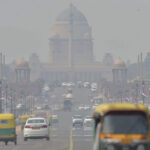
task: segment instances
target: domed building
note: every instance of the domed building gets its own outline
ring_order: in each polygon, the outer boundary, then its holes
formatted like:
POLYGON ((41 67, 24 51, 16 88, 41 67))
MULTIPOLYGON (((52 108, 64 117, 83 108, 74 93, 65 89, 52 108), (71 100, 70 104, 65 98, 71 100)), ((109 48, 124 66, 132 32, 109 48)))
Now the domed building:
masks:
MULTIPOLYGON (((107 64, 108 58, 105 62, 106 64, 101 63, 94 60, 93 46, 93 42, 91 29, 86 18, 80 10, 78 10, 75 6, 71 4, 68 8, 60 13, 56 19, 56 21, 52 27, 50 34, 49 43, 49 49, 50 47, 49 53, 50 55, 49 60, 49 64, 43 64, 43 70, 40 77, 50 82, 58 81, 62 82, 73 81, 73 82, 82 81, 97 82, 104 78, 109 79, 107 80, 112 80, 112 68, 113 62, 111 66, 107 64)), ((110 60, 109 63, 110 64, 110 60)))
POLYGON ((70 63, 75 64, 80 64, 93 62, 93 45, 91 32, 91 28, 88 23, 86 18, 76 7, 71 4, 70 7, 63 11, 56 19, 56 21, 51 30, 49 42, 50 52, 50 63, 53 64, 59 64, 70 65, 70 63))
POLYGON ((16 68, 20 69, 29 68, 29 66, 28 62, 24 61, 26 60, 21 59, 18 63, 17 61, 16 68))
POLYGON ((29 82, 30 80, 30 70, 28 62, 26 62, 26 61, 22 59, 22 60, 19 61, 16 65, 15 71, 16 73, 16 82, 29 82))
POLYGON ((127 83, 127 68, 125 63, 120 59, 119 59, 115 61, 113 67, 112 71, 113 73, 113 82, 116 84, 122 84, 122 85, 127 83))

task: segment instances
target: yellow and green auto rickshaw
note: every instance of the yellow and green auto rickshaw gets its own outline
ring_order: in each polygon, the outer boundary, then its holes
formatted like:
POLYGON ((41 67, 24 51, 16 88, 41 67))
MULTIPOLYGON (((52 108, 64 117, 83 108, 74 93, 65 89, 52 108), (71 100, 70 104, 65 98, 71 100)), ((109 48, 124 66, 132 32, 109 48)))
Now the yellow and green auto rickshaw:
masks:
POLYGON ((16 146, 17 142, 17 138, 16 131, 15 118, 13 114, 0 114, 0 141, 6 142, 5 143, 6 146, 9 141, 15 142, 14 143, 16 146))
POLYGON ((56 115, 50 115, 49 118, 49 124, 52 125, 59 123, 58 122, 58 116, 56 115))
POLYGON ((113 103, 109 104, 104 104, 100 105, 95 108, 93 118, 94 116, 95 124, 95 136, 93 150, 150 150, 150 128, 149 123, 150 125, 149 113, 148 109, 145 105, 141 104, 121 103, 113 103))
POLYGON ((20 118, 21 129, 23 130, 27 119, 33 117, 30 115, 22 115, 20 118))

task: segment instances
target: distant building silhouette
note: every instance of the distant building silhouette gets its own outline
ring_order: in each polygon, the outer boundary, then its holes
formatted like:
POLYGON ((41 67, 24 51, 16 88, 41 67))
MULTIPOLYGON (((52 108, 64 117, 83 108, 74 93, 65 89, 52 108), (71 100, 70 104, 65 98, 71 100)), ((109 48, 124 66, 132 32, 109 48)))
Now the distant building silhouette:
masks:
POLYGON ((119 59, 115 61, 113 67, 112 71, 113 73, 113 81, 115 85, 120 85, 118 84, 123 85, 127 84, 127 69, 125 63, 121 60, 119 59))
POLYGON ((76 7, 71 4, 70 7, 63 11, 56 19, 56 21, 51 30, 49 42, 50 50, 50 63, 53 64, 63 64, 67 65, 69 62, 68 63, 69 55, 69 50, 70 50, 72 54, 71 58, 73 64, 78 64, 89 63, 93 62, 93 43, 92 38, 91 27, 89 26, 87 21, 85 17, 76 7), (71 45, 71 49, 69 49, 70 47, 71 45))
POLYGON ((38 56, 36 53, 32 53, 32 54, 29 58, 29 63, 28 61, 30 69, 31 71, 30 70, 30 75, 31 81, 33 81, 37 80, 41 78, 42 66, 42 65, 38 56))
MULTIPOLYGON (((23 80, 29 80, 29 75, 32 82, 39 79, 43 79, 48 82, 53 82, 58 81, 63 82, 74 81, 72 82, 81 81, 98 82, 102 79, 112 80, 112 74, 113 58, 110 53, 106 53, 102 62, 97 62, 94 60, 93 43, 91 27, 90 27, 86 18, 76 7, 71 4, 68 8, 58 15, 50 33, 49 44, 49 62, 45 63, 41 63, 39 58, 35 52, 30 57, 28 63, 23 62, 17 65, 15 69, 16 71, 16 82, 23 80), (24 75, 23 72, 27 72, 24 75)), ((12 69, 14 65, 10 65, 12 69)))
POLYGON ((26 61, 22 60, 21 60, 17 63, 16 67, 15 72, 16 70, 16 82, 23 83, 31 82, 30 81, 30 70, 29 65, 26 61))
POLYGON ((113 63, 109 65, 106 61, 109 61, 110 64, 110 60, 106 60, 105 64, 99 62, 95 62, 94 59, 93 46, 93 42, 91 28, 88 24, 88 22, 86 18, 76 7, 71 4, 70 7, 63 11, 56 19, 56 21, 54 25, 51 30, 49 41, 50 53, 50 63, 48 64, 43 65, 42 78, 43 78, 49 81, 84 81, 89 81, 93 82, 95 81, 99 81, 103 78, 105 78, 111 80, 112 75, 111 74, 112 67, 113 63))

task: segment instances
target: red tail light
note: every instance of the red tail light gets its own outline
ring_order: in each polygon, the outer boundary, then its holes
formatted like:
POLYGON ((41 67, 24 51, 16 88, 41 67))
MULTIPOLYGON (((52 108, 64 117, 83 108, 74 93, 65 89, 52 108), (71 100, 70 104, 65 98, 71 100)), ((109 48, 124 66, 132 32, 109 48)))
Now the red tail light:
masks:
POLYGON ((40 128, 47 128, 47 125, 44 125, 40 128))
POLYGON ((26 125, 25 128, 30 128, 30 126, 28 125, 26 125))

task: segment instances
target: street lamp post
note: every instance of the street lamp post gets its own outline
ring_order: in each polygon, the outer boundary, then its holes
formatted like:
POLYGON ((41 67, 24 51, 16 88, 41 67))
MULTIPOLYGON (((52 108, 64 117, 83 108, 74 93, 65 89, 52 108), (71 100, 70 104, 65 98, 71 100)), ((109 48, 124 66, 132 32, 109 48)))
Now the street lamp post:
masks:
POLYGON ((13 113, 13 100, 12 93, 12 89, 10 89, 10 101, 11 105, 10 108, 10 112, 13 113))
MULTIPOLYGON (((146 82, 142 81, 142 93, 144 94, 145 83, 146 82)), ((144 105, 144 99, 145 99, 144 95, 142 97, 143 103, 144 105)))
POLYGON ((2 81, 0 81, 0 113, 4 112, 1 110, 3 110, 2 103, 2 81))
POLYGON ((138 102, 138 83, 136 83, 136 102, 138 102))
POLYGON ((8 107, 7 109, 8 105, 7 107, 8 103, 7 105, 8 93, 8 85, 6 83, 5 89, 5 93, 6 105, 6 113, 7 111, 8 107))

